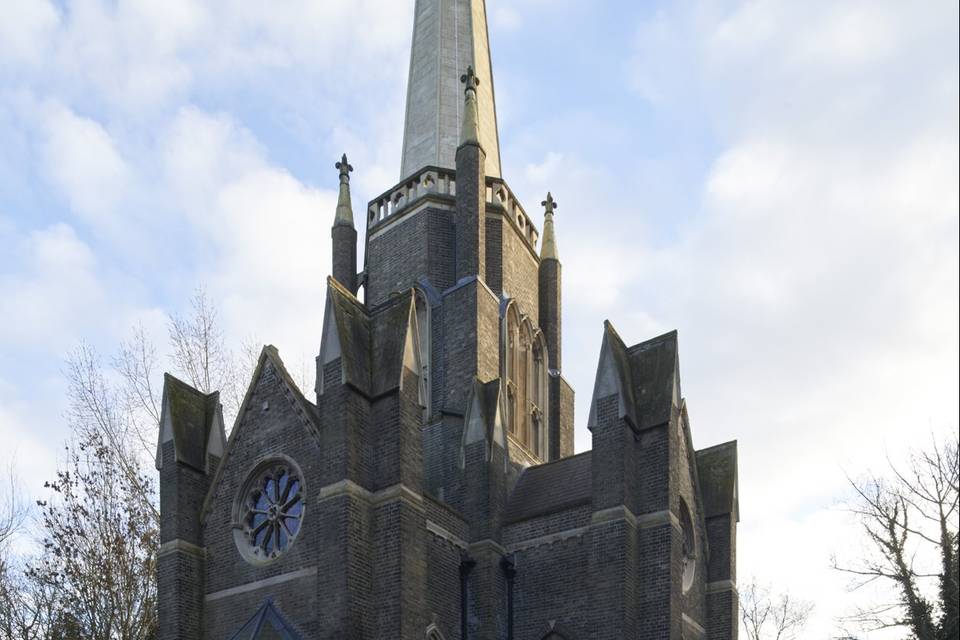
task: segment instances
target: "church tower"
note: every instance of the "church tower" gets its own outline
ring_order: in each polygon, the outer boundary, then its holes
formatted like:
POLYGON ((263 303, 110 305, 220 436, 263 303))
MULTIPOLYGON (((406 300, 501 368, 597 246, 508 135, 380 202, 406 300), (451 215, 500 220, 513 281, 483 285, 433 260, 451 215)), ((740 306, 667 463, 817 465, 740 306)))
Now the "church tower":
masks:
POLYGON ((681 393, 678 340, 675 331, 628 347, 609 321, 604 327, 588 422, 594 448, 574 456, 574 392, 563 376, 559 205, 550 192, 541 200, 543 233, 502 176, 485 0, 416 0, 400 182, 372 200, 355 220, 350 191, 351 166, 345 154, 337 164, 340 193, 331 228, 332 258, 312 401, 288 375, 276 347, 265 346, 228 441, 224 442, 217 394, 205 395, 169 378, 157 461, 161 474, 160 639, 487 640, 735 639, 737 634, 736 553, 738 507, 736 442, 694 450, 686 400, 681 393), (364 265, 357 266, 357 224, 364 226, 364 265))

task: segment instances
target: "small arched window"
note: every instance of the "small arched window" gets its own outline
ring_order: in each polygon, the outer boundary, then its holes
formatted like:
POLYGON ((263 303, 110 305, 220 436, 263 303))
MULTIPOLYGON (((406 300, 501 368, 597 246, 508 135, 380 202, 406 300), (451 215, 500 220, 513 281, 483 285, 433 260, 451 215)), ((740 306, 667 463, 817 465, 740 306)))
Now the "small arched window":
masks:
POLYGON ((432 345, 431 308, 426 296, 422 290, 417 289, 415 299, 419 346, 424 408, 425 406, 424 421, 428 419, 431 413, 432 392, 432 372, 431 363, 432 345))
POLYGON ((695 575, 697 555, 696 550, 696 537, 691 513, 685 500, 680 497, 680 523, 682 534, 682 589, 684 594, 692 587, 695 575))

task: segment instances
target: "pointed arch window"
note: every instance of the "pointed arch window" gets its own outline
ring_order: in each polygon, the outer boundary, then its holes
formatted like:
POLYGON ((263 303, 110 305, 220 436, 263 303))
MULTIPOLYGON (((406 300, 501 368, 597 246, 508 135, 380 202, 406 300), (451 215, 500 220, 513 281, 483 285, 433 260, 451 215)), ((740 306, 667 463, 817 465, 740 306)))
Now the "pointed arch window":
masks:
POLYGON ((421 379, 424 397, 423 401, 425 409, 424 418, 425 423, 431 414, 432 390, 432 379, 431 356, 432 352, 431 327, 432 318, 431 307, 424 292, 420 289, 416 289, 415 303, 419 345, 420 351, 421 379))
POLYGON ((546 448, 546 434, 545 421, 547 397, 547 366, 546 347, 542 332, 535 328, 529 318, 521 315, 515 303, 510 303, 506 309, 502 333, 502 377, 506 383, 506 410, 508 429, 511 436, 535 456, 542 456, 546 448))

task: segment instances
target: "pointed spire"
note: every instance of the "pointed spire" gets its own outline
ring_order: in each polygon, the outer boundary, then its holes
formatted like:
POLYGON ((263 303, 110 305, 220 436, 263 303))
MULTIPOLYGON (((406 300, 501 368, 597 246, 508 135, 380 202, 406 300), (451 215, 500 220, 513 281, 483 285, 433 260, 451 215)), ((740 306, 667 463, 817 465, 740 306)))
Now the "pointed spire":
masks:
POLYGON ((558 204, 554 200, 552 195, 549 191, 545 200, 540 204, 545 207, 545 213, 540 260, 552 259, 559 260, 554 227, 554 212, 558 208, 558 204))
POLYGON ((486 174, 499 179, 501 172, 495 94, 487 25, 486 0, 417 0, 414 14, 413 35, 407 89, 401 173, 400 179, 404 180, 427 166, 437 166, 447 169, 454 169, 463 121, 463 98, 458 80, 469 64, 483 85, 477 99, 480 144, 486 153, 486 174))
POLYGON ((339 171, 339 177, 340 181, 339 194, 335 217, 334 226, 345 226, 354 227, 354 222, 351 197, 349 184, 350 180, 349 174, 353 171, 353 168, 348 162, 346 154, 344 154, 340 162, 337 162, 335 166, 339 171))
POLYGON ((472 66, 468 66, 465 74, 461 76, 460 80, 465 86, 465 103, 460 140, 460 146, 467 144, 473 144, 480 145, 479 126, 479 118, 477 100, 477 88, 480 82, 476 75, 472 66))

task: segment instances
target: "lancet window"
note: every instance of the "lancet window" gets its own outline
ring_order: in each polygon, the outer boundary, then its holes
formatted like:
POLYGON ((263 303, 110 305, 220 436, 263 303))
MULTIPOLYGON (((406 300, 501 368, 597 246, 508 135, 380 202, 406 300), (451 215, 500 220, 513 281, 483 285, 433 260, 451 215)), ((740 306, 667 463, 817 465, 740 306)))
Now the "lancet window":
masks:
POLYGON ((545 423, 547 392, 547 362, 544 336, 533 325, 529 318, 521 314, 516 304, 512 302, 506 307, 502 327, 502 378, 505 382, 505 397, 507 426, 511 436, 531 453, 541 457, 546 448, 546 434, 545 423))
POLYGON ((420 357, 423 398, 425 408, 424 421, 428 419, 431 413, 432 390, 431 349, 432 344, 431 335, 431 308, 424 292, 417 288, 415 297, 416 311, 416 317, 420 350, 420 357))

